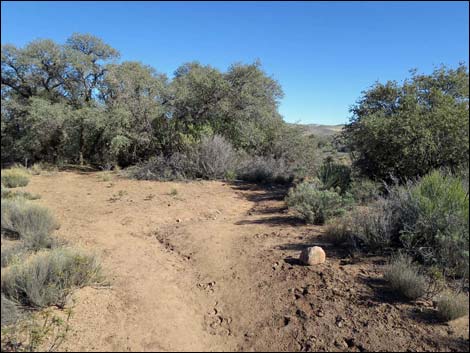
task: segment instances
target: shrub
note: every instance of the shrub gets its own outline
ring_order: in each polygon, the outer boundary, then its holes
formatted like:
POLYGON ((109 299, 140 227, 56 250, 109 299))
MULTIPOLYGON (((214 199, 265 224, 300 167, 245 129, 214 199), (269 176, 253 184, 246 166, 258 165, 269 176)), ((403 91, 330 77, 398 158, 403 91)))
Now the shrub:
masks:
POLYGON ((5 267, 9 265, 17 259, 19 259, 24 255, 27 250, 27 248, 23 242, 15 242, 14 244, 8 245, 2 244, 1 251, 1 268, 5 267))
POLYGON ((348 191, 350 186, 351 180, 351 169, 349 166, 333 162, 329 157, 320 167, 317 173, 318 178, 323 184, 325 189, 339 189, 340 193, 343 194, 348 191))
POLYGON ((455 69, 438 68, 430 75, 420 75, 415 73, 401 85, 396 82, 378 83, 364 93, 352 110, 351 122, 343 129, 343 136, 346 147, 352 151, 353 165, 364 175, 376 180, 386 180, 392 175, 403 180, 424 175, 437 168, 446 167, 454 169, 469 165, 469 112, 468 108, 469 94, 469 78, 468 69, 464 64, 455 69))
POLYGON ((390 205, 387 200, 380 199, 366 207, 359 207, 353 210, 349 218, 349 226, 352 233, 361 245, 366 247, 370 250, 380 250, 389 247, 394 243, 395 225, 395 215, 390 209, 390 205))
POLYGON ((468 295, 463 293, 457 294, 455 293, 447 292, 440 295, 436 300, 437 304, 437 311, 438 317, 445 321, 453 320, 466 315, 469 313, 469 300, 468 295))
POLYGON ((344 213, 347 201, 340 196, 337 192, 328 190, 322 190, 320 187, 318 182, 308 183, 310 182, 305 182, 298 185, 297 187, 290 189, 286 201, 288 206, 298 214, 303 219, 310 223, 317 224, 322 224, 326 221, 336 216, 339 216, 344 213))
POLYGON ((39 175, 44 174, 49 175, 57 172, 59 168, 55 165, 43 162, 37 162, 32 165, 30 169, 29 167, 29 172, 33 175, 39 175))
POLYGON ((435 171, 416 182, 410 183, 391 193, 391 200, 400 216, 400 239, 407 250, 419 259, 427 264, 438 264, 443 267, 452 269, 459 275, 468 275, 469 257, 469 199, 461 180, 458 177, 435 171))
POLYGON ((126 176, 141 180, 181 180, 189 178, 193 175, 194 167, 192 167, 189 161, 183 153, 175 153, 167 157, 160 155, 152 158, 145 162, 133 167, 128 168, 124 173, 126 176))
POLYGON ((227 173, 234 170, 236 159, 236 154, 231 144, 218 134, 213 136, 203 136, 200 142, 194 146, 188 153, 188 157, 192 162, 195 167, 195 173, 197 177, 208 179, 221 179, 225 177, 227 173))
POLYGON ((330 223, 327 224, 325 230, 325 235, 328 240, 335 245, 339 246, 345 244, 350 245, 354 242, 354 238, 349 225, 349 220, 346 218, 339 218, 330 223))
POLYGON ((283 158, 277 159, 271 156, 246 156, 242 158, 237 171, 238 178, 245 181, 261 183, 263 182, 268 183, 287 183, 292 181, 294 177, 294 172, 289 167, 283 158))
MULTIPOLYGON (((12 301, 8 299, 2 294, 1 297, 1 325, 2 327, 6 325, 14 324, 18 319, 19 317, 19 312, 16 304, 12 301)), ((3 333, 2 331, 2 335, 3 337, 3 333)))
POLYGON ((26 306, 37 307, 46 307, 52 305, 64 306, 68 296, 74 288, 85 286, 100 281, 100 265, 95 257, 81 251, 69 248, 57 248, 53 250, 38 252, 21 263, 15 264, 9 267, 2 272, 1 285, 3 294, 9 299, 26 306))
POLYGON ((1 189, 1 197, 2 199, 15 198, 22 198, 28 200, 36 200, 41 198, 41 196, 36 194, 34 194, 24 191, 14 191, 9 189, 2 186, 1 189))
POLYGON ((10 188, 21 187, 25 186, 29 183, 29 179, 30 179, 28 174, 25 170, 21 168, 17 167, 1 171, 1 183, 6 187, 10 188))
POLYGON ((427 280, 419 271, 413 263, 410 257, 401 255, 394 258, 386 268, 384 274, 384 278, 390 285, 390 287, 398 292, 407 299, 414 300, 424 296, 427 290, 427 280))
POLYGON ((51 247, 54 242, 50 235, 55 228, 57 228, 57 223, 49 210, 45 208, 20 199, 8 199, 6 200, 1 200, 1 227, 2 233, 23 240, 28 248, 36 250, 46 247, 51 247))
POLYGON ((377 200, 381 195, 381 184, 365 178, 359 179, 353 179, 350 185, 349 192, 357 203, 365 205, 366 204, 377 200))

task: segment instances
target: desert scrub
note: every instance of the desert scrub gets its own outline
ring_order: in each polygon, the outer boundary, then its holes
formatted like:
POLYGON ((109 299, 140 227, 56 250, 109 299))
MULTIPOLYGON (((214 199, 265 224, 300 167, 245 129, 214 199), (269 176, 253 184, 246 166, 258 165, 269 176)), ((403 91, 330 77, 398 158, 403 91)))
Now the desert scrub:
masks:
POLYGON ((99 180, 104 182, 108 182, 112 180, 113 178, 113 174, 109 171, 105 171, 98 174, 98 176, 99 180))
POLYGON ((353 209, 348 218, 348 222, 349 228, 355 239, 357 244, 372 251, 383 250, 392 246, 396 238, 395 219, 396 215, 393 213, 387 200, 382 198, 366 206, 359 206, 353 209))
POLYGON ((305 182, 298 185, 297 187, 290 189, 286 201, 289 208, 293 210, 303 219, 310 223, 317 224, 321 224, 330 219, 342 215, 345 211, 348 201, 335 191, 331 190, 325 190, 320 187, 321 183, 314 181, 316 182, 305 182))
POLYGON ((19 316, 19 311, 16 303, 8 299, 2 294, 1 297, 1 326, 9 325, 14 323, 18 320, 19 316))
POLYGON ((41 196, 39 195, 24 191, 14 191, 5 187, 1 186, 1 197, 2 199, 21 198, 28 200, 36 200, 41 198, 41 196))
POLYGON ((101 274, 100 265, 96 257, 80 250, 69 248, 57 248, 52 250, 38 252, 32 255, 24 261, 10 266, 3 270, 2 275, 1 284, 2 292, 6 298, 22 305, 37 308, 41 308, 53 305, 64 307, 68 296, 74 289, 102 281, 101 274))
POLYGON ((327 158, 317 171, 317 176, 323 184, 324 188, 328 190, 333 189, 338 189, 342 195, 349 190, 351 182, 351 168, 346 165, 333 162, 332 160, 327 158))
POLYGON ((400 240, 405 248, 419 260, 430 265, 439 265, 444 268, 450 269, 453 274, 460 276, 468 276, 469 258, 469 198, 461 178, 439 171, 435 171, 415 182, 410 182, 406 185, 393 189, 389 197, 394 213, 399 215, 397 226, 400 230, 400 240))
POLYGON ((382 193, 381 189, 382 185, 381 184, 366 178, 362 178, 360 179, 353 179, 350 185, 349 190, 355 201, 359 204, 365 205, 371 202, 375 201, 379 199, 382 193))
POLYGON ((26 186, 29 182, 29 173, 22 168, 16 167, 11 169, 1 170, 1 183, 6 187, 10 188, 21 187, 26 186))
POLYGON ((7 199, 1 201, 1 230, 4 235, 24 241, 30 249, 37 250, 41 248, 47 248, 52 246, 53 242, 51 235, 52 231, 58 227, 57 223, 51 213, 48 209, 21 199, 7 199))
POLYGON ((8 266, 12 263, 16 261, 20 261, 23 256, 25 255, 28 250, 26 245, 21 241, 15 241, 7 245, 2 242, 1 251, 1 268, 8 266))
POLYGON ((240 157, 240 162, 236 171, 237 178, 246 181, 260 183, 280 183, 282 184, 291 182, 294 178, 294 172, 284 158, 275 158, 271 156, 245 156, 240 157))
MULTIPOLYGON (((72 313, 72 309, 66 309, 63 314, 55 314, 53 310, 48 308, 39 312, 35 312, 24 315, 13 322, 2 327, 1 352, 53 352, 60 351, 59 348, 64 341, 70 329, 69 323, 72 313)), ((2 298, 2 310, 3 308, 3 296, 2 298)))
POLYGON ((446 291, 437 297, 436 301, 437 307, 437 314, 440 319, 444 321, 450 321, 466 315, 469 313, 469 299, 467 294, 461 293, 455 293, 450 291, 446 291))
POLYGON ((353 247, 354 241, 354 237, 350 229, 350 222, 349 217, 342 217, 333 220, 326 224, 325 231, 325 236, 328 241, 335 245, 348 245, 348 247, 353 247))
POLYGON ((428 287, 427 278, 421 274, 417 266, 413 263, 411 258, 405 255, 398 255, 392 259, 390 263, 386 268, 384 274, 384 279, 389 283, 390 287, 404 297, 411 300, 415 300, 426 295, 428 287))

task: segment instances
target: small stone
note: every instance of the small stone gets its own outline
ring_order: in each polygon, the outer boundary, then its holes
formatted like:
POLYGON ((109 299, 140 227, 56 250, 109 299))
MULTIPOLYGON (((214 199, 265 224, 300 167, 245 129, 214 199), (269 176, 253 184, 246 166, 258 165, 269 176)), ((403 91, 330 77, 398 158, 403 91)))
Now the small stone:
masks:
POLYGON ((179 223, 181 222, 181 219, 177 218, 179 219, 176 219, 176 222, 179 223))
POLYGON ((315 265, 324 263, 326 259, 326 255, 324 251, 321 247, 315 246, 313 247, 309 247, 305 249, 303 249, 300 255, 300 261, 306 265, 315 265))

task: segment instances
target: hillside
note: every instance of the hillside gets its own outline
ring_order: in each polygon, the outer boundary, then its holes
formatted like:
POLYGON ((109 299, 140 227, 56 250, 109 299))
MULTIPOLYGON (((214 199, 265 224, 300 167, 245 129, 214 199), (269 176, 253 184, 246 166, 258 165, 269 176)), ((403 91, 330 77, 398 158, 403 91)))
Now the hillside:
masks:
POLYGON ((333 125, 311 124, 291 124, 291 125, 300 127, 304 129, 305 133, 309 135, 312 134, 320 136, 331 136, 336 134, 340 132, 344 126, 344 124, 338 125, 333 125))

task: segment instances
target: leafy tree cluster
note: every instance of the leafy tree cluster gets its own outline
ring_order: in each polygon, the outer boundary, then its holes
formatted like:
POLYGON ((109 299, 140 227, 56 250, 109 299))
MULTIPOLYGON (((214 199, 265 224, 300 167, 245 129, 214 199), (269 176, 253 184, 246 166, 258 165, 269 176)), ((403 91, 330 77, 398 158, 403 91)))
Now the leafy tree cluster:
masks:
POLYGON ((353 165, 365 176, 378 180, 386 180, 393 176, 402 180, 422 176, 437 168, 446 168, 457 170, 468 165, 469 155, 469 74, 467 66, 461 64, 455 69, 440 67, 428 76, 412 71, 411 78, 406 80, 401 85, 396 82, 377 83, 363 94, 355 106, 351 108, 352 118, 343 133, 342 139, 348 149, 352 151, 353 165))
POLYGON ((36 40, 21 48, 3 44, 1 55, 1 132, 2 164, 18 161, 45 161, 55 163, 87 163, 100 166, 131 165, 157 154, 169 155, 200 139, 207 134, 221 134, 237 149, 242 149, 251 154, 274 154, 279 148, 275 142, 285 135, 286 125, 278 112, 279 101, 283 94, 280 85, 262 70, 259 61, 252 64, 233 64, 226 72, 195 62, 187 63, 179 67, 171 80, 151 67, 138 62, 119 62, 119 52, 95 36, 85 34, 74 34, 62 45, 50 40, 36 40))

